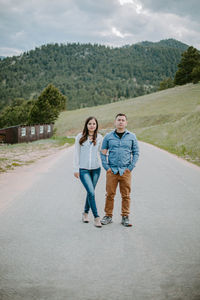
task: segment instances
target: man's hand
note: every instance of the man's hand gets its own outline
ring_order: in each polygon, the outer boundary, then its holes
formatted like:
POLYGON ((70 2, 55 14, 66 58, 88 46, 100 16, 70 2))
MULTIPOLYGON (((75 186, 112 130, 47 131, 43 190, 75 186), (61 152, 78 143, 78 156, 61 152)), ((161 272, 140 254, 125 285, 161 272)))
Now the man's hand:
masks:
POLYGON ((75 172, 74 175, 76 178, 79 178, 79 172, 75 172))
POLYGON ((112 171, 110 167, 107 171, 107 173, 112 173, 112 171))

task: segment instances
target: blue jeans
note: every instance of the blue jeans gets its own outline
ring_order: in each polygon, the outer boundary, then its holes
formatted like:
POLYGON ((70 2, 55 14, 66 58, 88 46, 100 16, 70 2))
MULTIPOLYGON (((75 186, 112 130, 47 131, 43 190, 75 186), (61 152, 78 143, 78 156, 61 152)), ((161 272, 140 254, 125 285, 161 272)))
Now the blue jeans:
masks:
POLYGON ((80 179, 85 188, 87 192, 87 194, 84 211, 86 213, 88 213, 90 209, 90 207, 95 218, 98 217, 99 217, 97 210, 95 199, 95 187, 98 181, 100 175, 101 169, 102 168, 99 168, 97 169, 90 170, 86 169, 79 169, 80 173, 80 179))

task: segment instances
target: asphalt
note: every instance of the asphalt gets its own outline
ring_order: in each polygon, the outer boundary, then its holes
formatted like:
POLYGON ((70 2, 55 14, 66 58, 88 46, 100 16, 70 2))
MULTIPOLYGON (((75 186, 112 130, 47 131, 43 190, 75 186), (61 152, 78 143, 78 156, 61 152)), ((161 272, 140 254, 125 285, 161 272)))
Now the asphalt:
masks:
MULTIPOLYGON (((126 228, 120 224, 121 220, 120 212, 121 204, 119 190, 116 194, 113 223, 100 229, 94 227, 92 214, 89 223, 85 224, 81 222, 81 215, 85 199, 85 191, 79 180, 73 177, 72 163, 73 147, 64 151, 53 164, 37 174, 25 190, 21 189, 17 194, 10 196, 9 205, 0 211, 0 300, 141 300, 200 300, 200 169, 159 149, 147 144, 140 143, 141 155, 137 166, 133 172, 132 187, 131 220, 134 227, 126 228)), ((99 212, 102 218, 104 214, 105 188, 105 173, 103 169, 96 190, 96 199, 99 212)))

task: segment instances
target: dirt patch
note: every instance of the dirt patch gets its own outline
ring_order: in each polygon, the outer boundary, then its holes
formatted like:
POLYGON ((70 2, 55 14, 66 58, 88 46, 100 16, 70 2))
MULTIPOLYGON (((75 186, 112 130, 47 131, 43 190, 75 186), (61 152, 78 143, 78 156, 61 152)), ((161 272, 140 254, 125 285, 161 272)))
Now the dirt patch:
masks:
POLYGON ((33 163, 39 159, 46 157, 50 155, 59 151, 60 150, 69 146, 68 142, 63 146, 59 146, 57 142, 52 140, 40 140, 40 141, 29 143, 24 144, 7 145, 5 144, 0 146, 0 173, 6 172, 10 170, 14 170, 16 168, 20 166, 27 165, 33 163))

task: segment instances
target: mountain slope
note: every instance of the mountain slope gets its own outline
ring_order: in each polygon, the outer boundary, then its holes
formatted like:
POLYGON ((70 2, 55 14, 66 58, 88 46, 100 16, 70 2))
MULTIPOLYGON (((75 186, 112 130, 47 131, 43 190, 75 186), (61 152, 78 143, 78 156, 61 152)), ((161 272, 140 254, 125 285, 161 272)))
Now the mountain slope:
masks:
POLYGON ((156 43, 145 42, 127 47, 117 48, 112 48, 99 45, 83 44, 70 44, 64 45, 53 44, 45 45, 25 53, 20 56, 8 57, 0 61, 0 109, 4 106, 10 103, 13 99, 21 97, 27 99, 36 98, 47 85, 51 83, 58 87, 62 93, 68 97, 68 109, 72 109, 118 101, 119 99, 133 97, 149 93, 156 90, 161 80, 167 77, 174 77, 182 53, 188 46, 173 40, 167 40, 156 43))

